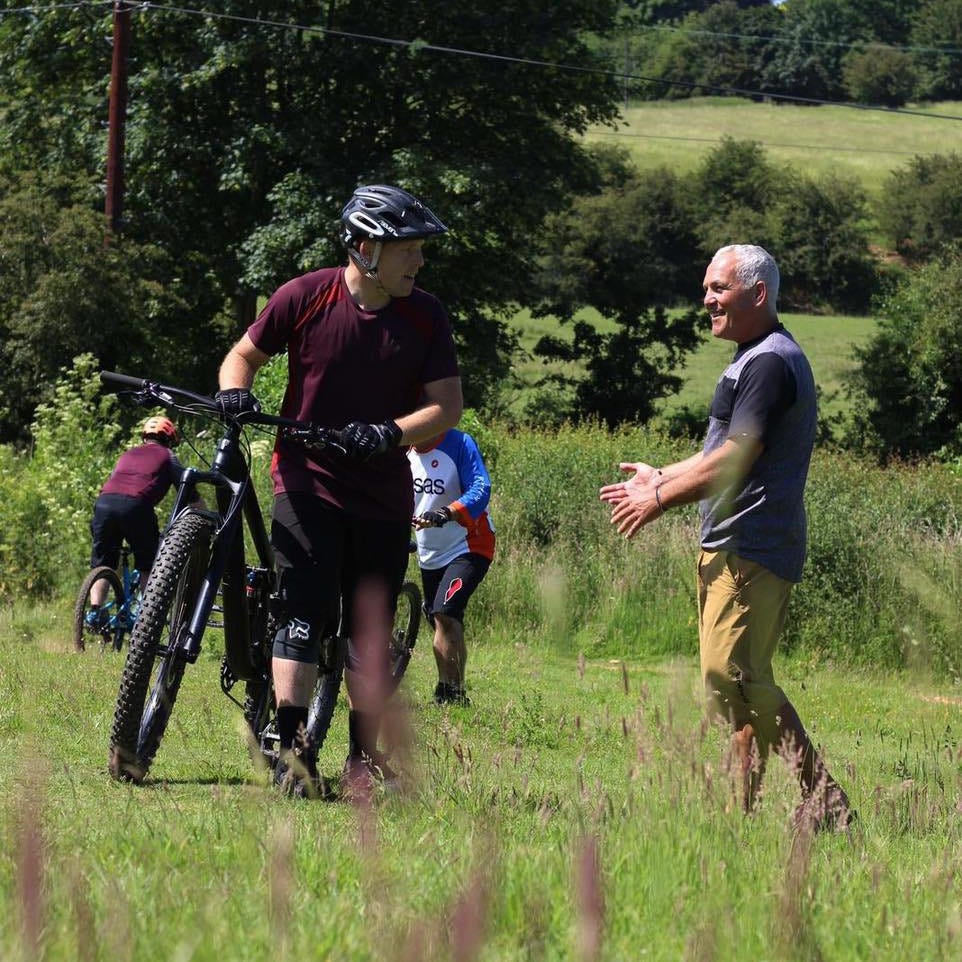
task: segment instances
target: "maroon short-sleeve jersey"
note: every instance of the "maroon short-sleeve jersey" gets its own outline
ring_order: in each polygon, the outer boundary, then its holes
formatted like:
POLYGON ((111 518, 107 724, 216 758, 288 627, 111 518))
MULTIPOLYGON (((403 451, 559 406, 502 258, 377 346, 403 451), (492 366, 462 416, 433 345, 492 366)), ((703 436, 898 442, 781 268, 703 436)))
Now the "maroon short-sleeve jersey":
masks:
POLYGON ((161 501, 171 486, 178 481, 183 469, 171 451, 162 444, 150 442, 129 449, 121 455, 110 476, 101 489, 101 494, 117 494, 139 499, 155 506, 161 501))
MULTIPOLYGON (((348 290, 342 267, 324 269, 298 277, 279 287, 247 332, 257 349, 272 355, 288 350, 289 379, 280 414, 338 429, 353 421, 379 423, 410 413, 418 405, 423 385, 459 374, 447 313, 436 298, 417 287, 405 298, 394 298, 383 308, 372 313, 359 308, 348 290)), ((413 508, 412 480, 405 452, 397 448, 363 463, 334 453, 307 451, 301 445, 278 440, 271 466, 275 492, 312 492, 348 512, 364 517, 410 519, 413 508)))

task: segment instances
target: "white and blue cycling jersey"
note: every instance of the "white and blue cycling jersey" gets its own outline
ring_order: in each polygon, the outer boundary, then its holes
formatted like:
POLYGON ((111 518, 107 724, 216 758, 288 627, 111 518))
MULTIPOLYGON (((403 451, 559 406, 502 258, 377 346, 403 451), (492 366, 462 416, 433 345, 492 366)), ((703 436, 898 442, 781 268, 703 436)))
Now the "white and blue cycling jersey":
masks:
POLYGON ((490 477, 476 443, 470 435, 452 428, 439 438, 411 447, 408 453, 414 485, 416 515, 447 507, 452 515, 452 521, 441 527, 424 528, 416 532, 419 563, 421 568, 434 569, 444 567, 454 559, 466 553, 475 553, 492 560, 495 546, 495 530, 487 511, 491 490, 490 477))

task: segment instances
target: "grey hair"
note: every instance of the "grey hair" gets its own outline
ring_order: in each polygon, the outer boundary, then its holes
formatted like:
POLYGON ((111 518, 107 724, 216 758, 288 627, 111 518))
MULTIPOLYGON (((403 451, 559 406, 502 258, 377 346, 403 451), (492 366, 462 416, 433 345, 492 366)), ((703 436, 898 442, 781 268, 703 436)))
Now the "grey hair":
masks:
POLYGON ((759 281, 765 282, 770 307, 774 312, 779 292, 780 280, 779 267, 772 256, 761 246, 742 244, 724 246, 716 252, 713 259, 725 253, 734 253, 736 259, 735 276, 742 285, 750 287, 759 281))

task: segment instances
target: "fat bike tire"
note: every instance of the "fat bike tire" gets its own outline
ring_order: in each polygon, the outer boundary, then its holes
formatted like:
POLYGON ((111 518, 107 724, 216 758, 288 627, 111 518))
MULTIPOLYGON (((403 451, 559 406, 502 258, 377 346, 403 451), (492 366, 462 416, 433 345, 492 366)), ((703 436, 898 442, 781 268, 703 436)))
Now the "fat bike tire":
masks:
POLYGON ((210 518, 188 511, 181 515, 166 533, 151 572, 132 634, 117 700, 110 740, 109 768, 112 778, 141 783, 151 766, 170 718, 187 663, 176 654, 177 641, 190 622, 210 560, 210 552, 215 526, 210 518))

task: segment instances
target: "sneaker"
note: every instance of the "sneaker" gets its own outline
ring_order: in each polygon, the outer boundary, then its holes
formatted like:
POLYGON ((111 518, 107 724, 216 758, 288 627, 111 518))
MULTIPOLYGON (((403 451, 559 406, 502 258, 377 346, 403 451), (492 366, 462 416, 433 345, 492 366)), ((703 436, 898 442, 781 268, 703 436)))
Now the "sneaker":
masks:
POLYGON ((465 687, 443 682, 438 682, 434 692, 433 699, 436 705, 453 704, 462 707, 469 707, 471 702, 464 688, 465 687))
POLYGON ((802 801, 795 809, 792 821, 796 831, 808 830, 813 833, 832 832, 847 832, 859 821, 857 811, 851 807, 846 797, 837 790, 826 793, 814 793, 802 801))
POLYGON ((85 614, 84 620, 87 627, 94 629, 98 629, 104 626, 104 610, 98 607, 92 608, 85 614))
POLYGON ((315 760, 308 756, 302 756, 298 750, 284 752, 284 758, 278 760, 273 772, 273 783, 281 793, 289 797, 306 799, 329 798, 332 793, 326 781, 318 774, 315 760))
POLYGON ((399 786, 399 775, 388 765, 383 754, 376 752, 373 758, 367 754, 347 756, 340 783, 342 797, 359 800, 369 799, 379 785, 388 793, 396 791, 399 786))

